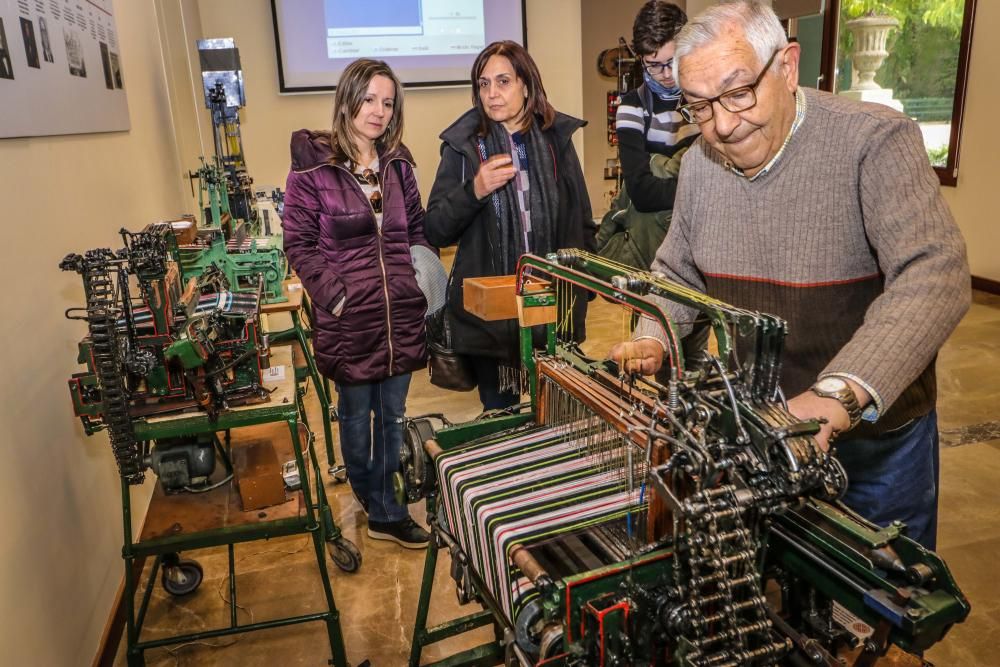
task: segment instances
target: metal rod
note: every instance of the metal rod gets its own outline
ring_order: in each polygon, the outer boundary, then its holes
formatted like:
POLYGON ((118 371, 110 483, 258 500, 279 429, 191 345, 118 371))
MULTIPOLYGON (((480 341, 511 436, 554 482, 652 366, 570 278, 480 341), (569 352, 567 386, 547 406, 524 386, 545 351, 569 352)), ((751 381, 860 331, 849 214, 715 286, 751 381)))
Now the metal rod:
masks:
POLYGON ((149 579, 143 595, 143 599, 140 605, 138 615, 136 622, 137 633, 140 633, 144 622, 145 616, 162 559, 162 556, 158 555, 154 560, 149 579))
POLYGON ((548 573, 534 557, 524 545, 518 544, 512 547, 509 555, 511 560, 532 583, 536 584, 541 577, 548 577, 548 573))
POLYGON ((780 537, 794 549, 820 567, 828 574, 840 580, 846 585, 853 589, 859 595, 864 596, 868 591, 866 588, 851 578, 829 565, 820 555, 815 553, 812 549, 802 544, 782 529, 773 525, 768 529, 771 533, 780 537))
POLYGON ((230 596, 230 610, 231 628, 238 628, 236 593, 235 570, 234 545, 229 543, 228 548, 229 582, 230 596))
POLYGON ((423 636, 423 641, 425 645, 437 642, 477 628, 492 624, 494 619, 490 612, 483 610, 469 615, 440 624, 426 630, 423 636))
MULTIPOLYGON (((418 598, 418 604, 409 659, 409 667, 419 667, 423 645, 430 643, 426 641, 427 631, 426 627, 429 610, 438 553, 438 548, 433 535, 426 550, 421 589, 418 598)), ((433 512, 434 499, 432 497, 427 499, 428 515, 433 512)))
POLYGON ((264 621, 245 625, 235 628, 227 627, 190 634, 143 642, 135 644, 134 648, 139 651, 147 650, 176 644, 189 643, 212 638, 261 630, 277 628, 297 624, 316 621, 327 621, 330 611, 310 614, 280 619, 264 621))

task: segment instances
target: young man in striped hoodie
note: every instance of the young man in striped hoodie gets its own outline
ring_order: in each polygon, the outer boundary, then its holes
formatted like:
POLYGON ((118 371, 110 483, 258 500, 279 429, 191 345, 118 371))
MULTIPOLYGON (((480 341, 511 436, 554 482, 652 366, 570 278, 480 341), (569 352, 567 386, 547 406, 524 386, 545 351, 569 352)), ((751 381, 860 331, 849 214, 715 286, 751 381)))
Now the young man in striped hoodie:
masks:
POLYGON ((672 209, 677 186, 676 178, 659 178, 651 170, 650 159, 658 154, 668 158, 691 144, 698 135, 698 125, 686 122, 677 110, 681 99, 681 92, 673 77, 674 39, 687 20, 686 14, 674 4, 663 0, 649 0, 639 11, 634 22, 632 47, 642 67, 643 82, 639 87, 624 94, 616 112, 616 132, 625 186, 634 207, 641 212, 654 212, 672 209))

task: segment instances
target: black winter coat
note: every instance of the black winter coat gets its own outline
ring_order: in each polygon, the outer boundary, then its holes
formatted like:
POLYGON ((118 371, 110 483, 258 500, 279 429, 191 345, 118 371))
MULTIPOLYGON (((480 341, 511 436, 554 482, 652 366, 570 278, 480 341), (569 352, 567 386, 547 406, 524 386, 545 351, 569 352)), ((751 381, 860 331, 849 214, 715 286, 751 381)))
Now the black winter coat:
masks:
MULTIPOLYGON (((475 196, 473 182, 481 161, 477 149, 478 111, 472 108, 442 133, 441 160, 427 205, 424 229, 427 240, 438 248, 458 244, 448 296, 448 311, 455 349, 458 353, 494 357, 514 363, 518 358, 518 326, 516 320, 487 322, 464 310, 462 282, 468 277, 503 275, 499 250, 499 231, 490 196, 480 199, 475 196)), ((594 252, 595 226, 581 166, 571 139, 574 132, 586 122, 558 112, 553 125, 543 133, 554 154, 555 178, 559 191, 559 207, 554 229, 555 249, 580 248, 594 252)), ((573 335, 578 342, 584 340, 587 303, 586 293, 577 296, 573 316, 573 335)))

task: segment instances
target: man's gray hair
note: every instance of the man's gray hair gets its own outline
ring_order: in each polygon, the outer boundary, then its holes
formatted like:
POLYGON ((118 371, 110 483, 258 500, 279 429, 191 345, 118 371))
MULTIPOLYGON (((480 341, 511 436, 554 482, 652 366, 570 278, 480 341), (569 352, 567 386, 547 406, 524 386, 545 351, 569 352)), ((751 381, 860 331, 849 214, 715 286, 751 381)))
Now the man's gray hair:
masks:
POLYGON ((678 74, 680 60, 695 50, 708 44, 721 37, 724 29, 728 26, 734 24, 742 28, 747 40, 754 50, 761 65, 765 64, 776 50, 788 44, 787 36, 777 16, 769 5, 755 0, 738 0, 713 6, 694 17, 684 26, 678 34, 675 41, 676 46, 673 61, 673 72, 674 80, 679 82, 678 74))

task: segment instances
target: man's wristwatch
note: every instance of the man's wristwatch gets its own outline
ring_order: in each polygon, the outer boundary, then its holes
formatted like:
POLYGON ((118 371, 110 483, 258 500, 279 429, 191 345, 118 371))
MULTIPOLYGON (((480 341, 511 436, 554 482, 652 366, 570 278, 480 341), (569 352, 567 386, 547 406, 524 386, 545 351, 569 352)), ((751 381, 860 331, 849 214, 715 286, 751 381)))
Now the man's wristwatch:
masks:
POLYGON ((850 420, 849 430, 853 428, 861 421, 862 413, 861 407, 854 392, 844 379, 833 376, 828 376, 816 382, 809 388, 817 395, 824 398, 831 398, 839 401, 846 411, 850 420))

